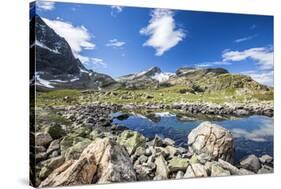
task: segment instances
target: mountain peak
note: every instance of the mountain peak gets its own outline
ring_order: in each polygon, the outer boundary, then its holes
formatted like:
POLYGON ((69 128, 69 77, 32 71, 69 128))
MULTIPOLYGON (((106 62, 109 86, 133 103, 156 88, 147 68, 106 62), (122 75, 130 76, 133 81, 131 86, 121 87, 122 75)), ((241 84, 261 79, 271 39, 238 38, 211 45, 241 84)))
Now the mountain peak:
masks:
POLYGON ((143 75, 148 76, 152 76, 156 74, 157 73, 161 73, 161 69, 159 67, 153 66, 155 67, 152 67, 146 70, 136 74, 138 76, 136 77, 145 76, 143 75))

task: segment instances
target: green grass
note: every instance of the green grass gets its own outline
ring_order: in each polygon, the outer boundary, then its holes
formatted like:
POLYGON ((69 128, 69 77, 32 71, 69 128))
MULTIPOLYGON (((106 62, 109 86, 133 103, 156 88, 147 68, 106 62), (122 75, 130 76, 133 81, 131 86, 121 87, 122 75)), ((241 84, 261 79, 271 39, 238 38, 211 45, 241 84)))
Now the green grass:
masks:
POLYGON ((37 105, 41 106, 50 105, 72 105, 79 103, 79 97, 81 96, 81 92, 78 90, 55 90, 57 91, 41 92, 37 92, 36 95, 36 101, 37 105), (65 98, 66 96, 66 100, 65 98))
POLYGON ((86 94, 81 92, 77 90, 60 90, 48 92, 37 92, 37 106, 60 105, 67 105, 88 104, 96 102, 106 103, 123 104, 127 104, 131 103, 138 104, 144 104, 148 103, 153 104, 169 104, 181 102, 187 103, 190 102, 198 102, 211 103, 222 104, 228 102, 245 102, 246 100, 250 100, 254 102, 263 101, 268 101, 273 100, 273 91, 258 91, 238 92, 235 88, 230 88, 223 90, 208 92, 196 92, 185 86, 174 86, 170 87, 156 89, 146 90, 141 89, 137 90, 120 89, 111 91, 101 91, 91 92, 86 94), (67 96, 67 100, 63 99, 67 96))

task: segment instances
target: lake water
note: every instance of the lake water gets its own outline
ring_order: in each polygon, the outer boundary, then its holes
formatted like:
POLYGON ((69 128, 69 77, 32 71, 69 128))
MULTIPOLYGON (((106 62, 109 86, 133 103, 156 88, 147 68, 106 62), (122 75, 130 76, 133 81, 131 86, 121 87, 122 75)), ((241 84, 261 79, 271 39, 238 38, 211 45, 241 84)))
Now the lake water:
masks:
POLYGON ((235 139, 235 161, 237 162, 246 155, 253 154, 259 156, 266 154, 273 156, 273 118, 262 116, 252 115, 254 116, 239 118, 221 118, 203 117, 197 118, 193 116, 179 116, 175 114, 167 112, 155 112, 145 116, 141 114, 131 113, 128 115, 120 118, 120 112, 112 114, 113 115, 113 123, 124 126, 137 131, 149 138, 154 138, 155 134, 163 138, 167 137, 175 140, 178 146, 187 146, 187 137, 191 130, 196 127, 202 122, 207 120, 222 126, 231 131, 235 139))

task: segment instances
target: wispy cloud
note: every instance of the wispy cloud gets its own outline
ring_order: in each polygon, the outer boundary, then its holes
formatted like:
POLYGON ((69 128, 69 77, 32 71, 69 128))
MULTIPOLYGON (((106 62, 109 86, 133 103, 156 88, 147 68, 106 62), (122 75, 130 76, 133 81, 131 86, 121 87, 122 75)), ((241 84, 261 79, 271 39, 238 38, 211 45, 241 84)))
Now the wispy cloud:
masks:
POLYGON ((44 1, 38 0, 40 1, 36 1, 37 8, 40 10, 47 11, 53 10, 55 7, 55 2, 45 1, 44 1))
POLYGON ((83 59, 82 62, 86 60, 87 57, 80 55, 81 50, 89 50, 94 49, 96 45, 91 41, 91 35, 87 29, 83 25, 79 26, 74 26, 72 23, 60 20, 52 20, 45 18, 43 18, 44 22, 50 27, 60 36, 64 38, 69 44, 72 50, 75 57, 83 59))
POLYGON ((258 68, 257 70, 254 70, 242 72, 242 74, 244 74, 248 75, 258 82, 269 86, 273 86, 273 81, 274 77, 273 66, 274 63, 273 58, 274 60, 273 49, 270 47, 258 47, 260 48, 255 48, 247 49, 243 51, 232 51, 228 50, 224 51, 223 56, 222 54, 223 60, 223 61, 227 61, 238 62, 248 59, 252 59, 257 64, 258 68))
POLYGON ((111 6, 111 16, 116 17, 114 16, 118 16, 116 15, 120 13, 123 11, 123 7, 121 6, 111 6))
POLYGON ((268 137, 272 137, 273 135, 274 127, 272 121, 264 121, 263 125, 259 128, 251 131, 247 131, 246 129, 237 129, 239 128, 233 129, 231 130, 235 138, 243 138, 254 141, 258 142, 262 142, 266 141, 267 136, 268 137))
POLYGON ((222 54, 223 60, 224 61, 231 61, 236 62, 248 59, 252 59, 253 60, 259 65, 261 69, 273 69, 273 49, 271 48, 264 47, 260 47, 258 48, 253 48, 242 51, 232 51, 228 50, 224 51, 223 56, 222 54))
POLYGON ((247 75, 251 77, 256 81, 260 83, 264 84, 268 86, 273 86, 274 72, 273 70, 253 70, 249 71, 246 71, 241 73, 247 75))
POLYGON ((176 25, 174 18, 173 19, 174 14, 171 10, 163 9, 154 9, 156 10, 152 11, 151 18, 148 25, 140 30, 140 34, 144 35, 149 36, 149 39, 142 45, 145 46, 149 46, 153 47, 156 51, 155 55, 157 56, 161 56, 162 55, 167 51, 178 44, 185 37, 185 33, 181 28, 177 28, 176 25))
POLYGON ((118 39, 112 39, 110 40, 109 40, 107 44, 106 45, 106 46, 116 48, 120 48, 122 47, 127 43, 123 41, 119 41, 118 39))
POLYGON ((87 66, 85 67, 97 69, 98 68, 107 68, 107 64, 105 63, 103 59, 94 57, 91 58, 90 58, 85 62, 83 63, 87 66))
POLYGON ((229 49, 224 50, 222 53, 222 59, 219 61, 204 62, 196 64, 195 67, 201 68, 205 67, 224 66, 231 65, 235 62, 240 62, 247 59, 251 59, 257 64, 258 68, 257 70, 253 70, 241 72, 241 74, 243 74, 247 75, 251 77, 256 81, 263 84, 270 86, 273 86, 274 73, 273 68, 273 51, 272 47, 260 47, 258 48, 252 48, 241 51, 233 51, 229 49))
POLYGON ((253 36, 249 36, 241 38, 234 40, 235 43, 239 43, 243 42, 248 41, 256 37, 258 35, 251 35, 253 36))
POLYGON ((222 66, 232 65, 232 64, 231 62, 223 61, 213 61, 209 62, 204 62, 197 64, 195 64, 195 67, 201 68, 206 67, 222 66))

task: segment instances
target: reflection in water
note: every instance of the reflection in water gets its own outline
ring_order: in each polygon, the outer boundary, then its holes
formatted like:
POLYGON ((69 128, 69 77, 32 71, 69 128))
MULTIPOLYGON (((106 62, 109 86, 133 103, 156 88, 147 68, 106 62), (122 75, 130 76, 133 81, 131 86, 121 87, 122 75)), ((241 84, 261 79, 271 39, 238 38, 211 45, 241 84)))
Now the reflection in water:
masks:
POLYGON ((234 119, 230 117, 226 119, 215 117, 206 117, 206 116, 195 118, 197 117, 186 115, 182 115, 166 112, 154 113, 150 112, 149 114, 144 115, 132 113, 128 114, 124 114, 116 113, 112 115, 115 118, 113 122, 116 124, 121 125, 140 132, 150 139, 157 135, 161 137, 166 137, 171 138, 176 141, 176 144, 180 146, 187 146, 187 137, 191 130, 196 127, 202 122, 207 120, 220 125, 231 131, 235 139, 236 159, 237 160, 246 155, 251 154, 255 154, 259 156, 265 154, 273 155, 273 118, 262 116, 253 116, 234 119), (119 119, 121 115, 121 119, 119 119))
POLYGON ((257 128, 250 131, 245 130, 247 129, 235 128, 231 129, 232 132, 235 138, 243 138, 254 141, 259 142, 264 142, 268 140, 267 138, 273 136, 273 124, 272 120, 268 120, 265 119, 261 120, 261 126, 258 128, 257 128))

